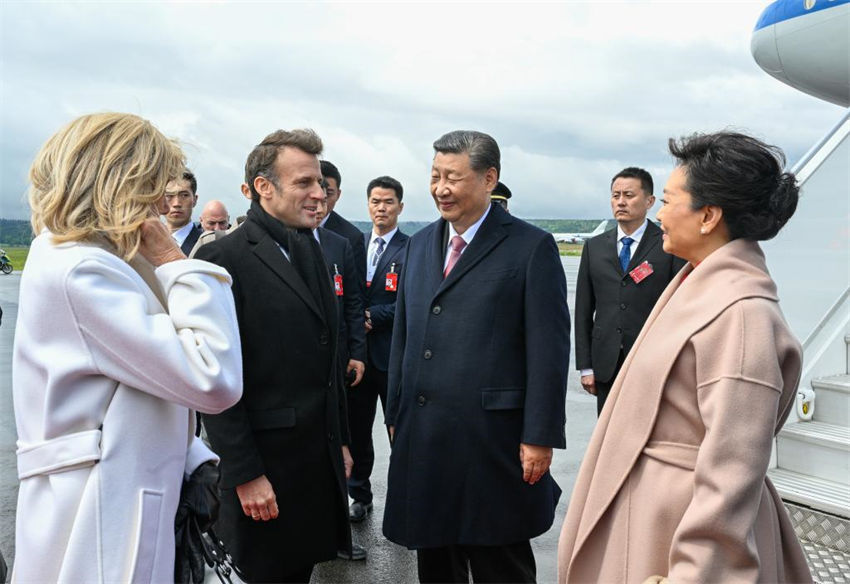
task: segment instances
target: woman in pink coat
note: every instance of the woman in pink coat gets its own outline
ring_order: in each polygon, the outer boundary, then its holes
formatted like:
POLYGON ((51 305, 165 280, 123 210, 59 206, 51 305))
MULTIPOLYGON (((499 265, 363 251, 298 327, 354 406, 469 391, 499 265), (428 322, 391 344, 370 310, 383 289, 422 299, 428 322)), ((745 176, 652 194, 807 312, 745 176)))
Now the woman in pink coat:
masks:
POLYGON ((745 135, 725 132, 670 141, 670 150, 678 164, 667 183, 658 217, 662 225, 664 250, 689 261, 660 297, 616 380, 585 455, 559 541, 559 582, 643 582, 651 577, 672 582, 812 582, 807 564, 778 494, 766 476, 773 439, 789 413, 800 376, 802 353, 779 308, 776 287, 768 272, 758 241, 773 238, 795 211, 799 192, 793 175, 782 172, 782 152, 745 135))

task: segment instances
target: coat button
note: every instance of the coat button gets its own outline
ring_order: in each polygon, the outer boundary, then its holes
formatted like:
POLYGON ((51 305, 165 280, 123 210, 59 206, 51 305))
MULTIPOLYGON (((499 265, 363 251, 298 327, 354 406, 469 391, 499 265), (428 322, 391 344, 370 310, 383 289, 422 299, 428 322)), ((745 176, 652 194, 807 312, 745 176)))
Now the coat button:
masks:
POLYGON ((432 355, 432 351, 429 349, 427 350, 425 350, 424 355, 423 353, 424 359, 428 360, 431 359, 432 355))
POLYGON ((329 441, 333 441, 335 437, 334 432, 333 434, 332 432, 328 434, 328 437, 329 441))
POLYGON ((627 309, 626 308, 626 304, 625 303, 621 303, 620 305, 620 309, 623 310, 627 309))
POLYGON ((432 307, 432 313, 435 315, 439 315, 441 312, 441 308, 439 305, 432 307))
POLYGON ((322 345, 327 345, 329 341, 329 337, 328 332, 324 331, 320 334, 319 339, 319 343, 322 345))
POLYGON ((621 328, 617 328, 616 330, 617 334, 622 334, 622 330, 621 328))
POLYGON ((626 280, 622 280, 621 285, 622 287, 626 287, 627 286, 627 282, 626 280))
POLYGON ((426 399, 424 395, 419 395, 417 399, 417 402, 419 406, 424 406, 426 402, 426 399))

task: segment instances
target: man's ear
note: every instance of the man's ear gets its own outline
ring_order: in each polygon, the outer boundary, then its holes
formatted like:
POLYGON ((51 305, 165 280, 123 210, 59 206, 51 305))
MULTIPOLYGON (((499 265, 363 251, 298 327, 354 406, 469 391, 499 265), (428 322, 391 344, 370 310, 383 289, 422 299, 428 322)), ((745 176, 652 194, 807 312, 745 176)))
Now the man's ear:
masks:
POLYGON ((253 182, 254 189, 261 198, 271 198, 274 190, 274 186, 271 181, 266 178, 262 176, 256 176, 253 182))
POLYGON ((487 169, 484 175, 488 193, 492 192, 493 189, 497 186, 498 180, 498 172, 493 166, 487 169))

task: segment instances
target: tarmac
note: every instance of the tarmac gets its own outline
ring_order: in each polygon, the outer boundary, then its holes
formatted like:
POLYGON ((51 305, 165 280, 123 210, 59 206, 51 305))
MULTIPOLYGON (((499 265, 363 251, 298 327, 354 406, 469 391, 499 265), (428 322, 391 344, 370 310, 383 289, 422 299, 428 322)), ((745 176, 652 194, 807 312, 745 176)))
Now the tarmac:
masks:
MULTIPOLYGON (((316 565, 311 582, 316 583, 417 583, 415 553, 386 540, 381 531, 390 447, 380 418, 373 427, 376 458, 372 481, 375 497, 373 510, 362 523, 352 525, 353 540, 369 550, 366 561, 336 560, 316 565)), ((0 334, 0 548, 11 570, 14 557, 14 531, 17 488, 15 449, 16 436, 11 394, 11 357, 15 321, 17 313, 20 271, 7 276, 0 276, 0 306, 4 311, 0 334)), ((531 541, 537 564, 538 582, 555 583, 557 572, 556 554, 558 537, 580 463, 596 421, 595 398, 582 391, 571 357, 570 371, 567 392, 567 449, 554 451, 551 473, 563 490, 557 509, 553 526, 545 533, 531 541)), ((570 311, 573 315, 575 284, 579 261, 578 257, 562 256, 567 279, 570 311)), ((451 489, 451 484, 446 484, 442 488, 451 489)))

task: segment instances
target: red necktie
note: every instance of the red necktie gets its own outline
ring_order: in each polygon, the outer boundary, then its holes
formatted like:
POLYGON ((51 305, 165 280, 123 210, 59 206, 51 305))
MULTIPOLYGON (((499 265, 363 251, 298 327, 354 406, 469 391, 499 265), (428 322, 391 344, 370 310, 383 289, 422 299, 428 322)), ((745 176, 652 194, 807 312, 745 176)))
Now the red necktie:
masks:
POLYGON ((468 243, 459 235, 454 235, 451 240, 451 250, 449 256, 448 262, 444 271, 444 279, 450 273, 460 256, 462 251, 468 243))

